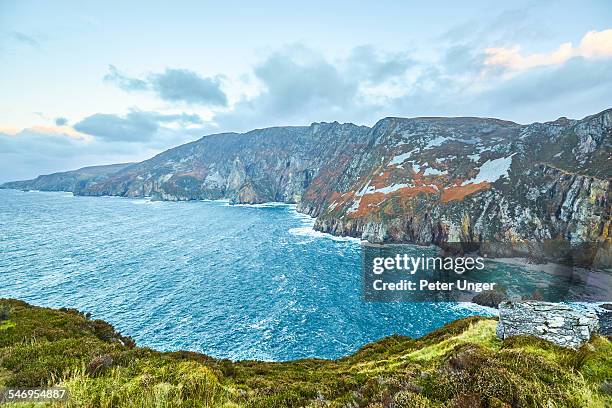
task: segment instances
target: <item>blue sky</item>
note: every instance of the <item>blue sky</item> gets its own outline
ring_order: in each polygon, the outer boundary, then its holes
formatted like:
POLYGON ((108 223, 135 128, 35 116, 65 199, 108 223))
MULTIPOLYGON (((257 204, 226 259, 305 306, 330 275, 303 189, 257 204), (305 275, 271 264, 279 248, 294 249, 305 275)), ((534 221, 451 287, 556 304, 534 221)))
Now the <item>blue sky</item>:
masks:
POLYGON ((561 116, 579 118, 612 107, 612 8, 607 1, 565 2, 561 1, 513 2, 502 9, 500 2, 415 2, 393 1, 359 2, 232 2, 158 2, 0 1, 0 181, 33 177, 39 174, 97 164, 142 160, 170 147, 213 133, 279 125, 306 125, 316 121, 337 121, 371 125, 384 116, 492 116, 524 123, 553 120, 561 116))

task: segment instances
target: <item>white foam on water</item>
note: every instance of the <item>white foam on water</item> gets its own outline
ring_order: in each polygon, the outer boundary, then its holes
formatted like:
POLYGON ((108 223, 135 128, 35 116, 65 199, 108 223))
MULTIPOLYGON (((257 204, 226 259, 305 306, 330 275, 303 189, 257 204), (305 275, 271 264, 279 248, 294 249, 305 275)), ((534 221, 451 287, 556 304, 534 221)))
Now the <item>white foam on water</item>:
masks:
POLYGON ((228 201, 230 200, 215 200, 218 201, 223 202, 227 205, 224 206, 241 207, 264 208, 284 207, 291 206, 294 204, 283 203, 281 202, 270 202, 254 204, 249 204, 243 203, 233 204, 228 201))
POLYGON ((296 204, 291 207, 290 213, 301 221, 302 225, 303 226, 291 228, 288 231, 291 235, 309 238, 309 240, 304 242, 305 243, 309 242, 314 239, 329 239, 341 242, 350 242, 361 243, 361 238, 337 236, 319 231, 314 230, 315 218, 307 214, 298 212, 296 204))
POLYGON ((296 206, 293 206, 290 211, 290 214, 297 218, 301 220, 303 225, 306 226, 313 227, 316 219, 307 214, 298 212, 296 206))
POLYGON ((146 198, 142 199, 136 199, 130 200, 131 203, 135 205, 151 205, 160 204, 163 202, 161 201, 154 201, 150 199, 152 198, 146 198))
POLYGON ((495 316, 499 314, 498 309, 490 307, 479 305, 475 303, 467 302, 459 302, 451 304, 451 309, 468 310, 475 313, 480 314, 493 315, 495 316))
POLYGON ((362 243, 360 238, 341 236, 335 236, 331 234, 326 233, 314 230, 311 226, 306 226, 304 227, 298 227, 289 229, 289 233, 296 236, 300 236, 314 239, 318 239, 322 238, 342 242, 349 242, 362 243))

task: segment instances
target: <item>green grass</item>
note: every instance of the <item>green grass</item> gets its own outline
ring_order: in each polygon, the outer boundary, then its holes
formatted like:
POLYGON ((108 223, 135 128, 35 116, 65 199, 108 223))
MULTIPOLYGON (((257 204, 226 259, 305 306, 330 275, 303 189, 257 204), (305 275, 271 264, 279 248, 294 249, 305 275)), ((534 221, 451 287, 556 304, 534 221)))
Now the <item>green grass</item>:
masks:
POLYGON ((8 319, 0 323, 0 386, 40 386, 59 385, 68 387, 71 396, 68 402, 54 406, 81 407, 365 407, 373 408, 442 407, 612 407, 612 400, 604 384, 612 378, 612 344, 608 338, 596 337, 579 350, 567 350, 536 338, 516 337, 501 342, 495 336, 496 320, 474 317, 456 321, 419 339, 391 336, 369 344, 349 356, 336 360, 309 359, 278 363, 251 361, 234 362, 215 359, 193 352, 164 353, 135 346, 132 340, 119 334, 105 322, 93 320, 74 310, 56 310, 34 307, 16 300, 0 300, 0 306, 8 310, 8 319))
POLYGON ((0 330, 5 330, 10 328, 15 327, 16 324, 13 322, 9 320, 5 321, 0 322, 0 330))

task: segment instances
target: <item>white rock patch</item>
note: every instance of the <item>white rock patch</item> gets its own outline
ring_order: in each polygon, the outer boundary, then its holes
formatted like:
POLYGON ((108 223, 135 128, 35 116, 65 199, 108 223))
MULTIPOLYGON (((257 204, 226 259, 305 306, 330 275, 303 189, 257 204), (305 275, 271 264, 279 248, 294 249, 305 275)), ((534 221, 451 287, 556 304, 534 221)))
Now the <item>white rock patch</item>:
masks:
POLYGON ((426 149, 429 148, 440 146, 449 139, 445 137, 438 136, 428 141, 425 147, 426 149))
POLYGON ((416 149, 409 152, 403 153, 392 158, 392 160, 387 164, 390 165, 400 165, 409 158, 410 158, 411 154, 416 151, 416 149))
POLYGON ((426 176, 435 175, 446 175, 447 173, 446 171, 442 171, 434 168, 426 168, 424 172, 425 177, 426 176))
POLYGON ((378 189, 376 189, 371 193, 379 193, 388 194, 399 190, 403 188, 407 188, 411 187, 411 185, 404 183, 399 183, 397 184, 396 184, 378 189))
POLYGON ((510 156, 492 160, 488 160, 480 167, 478 175, 474 178, 463 182, 462 186, 469 184, 476 184, 484 182, 492 183, 498 180, 502 177, 508 177, 508 172, 512 162, 512 155, 510 156))

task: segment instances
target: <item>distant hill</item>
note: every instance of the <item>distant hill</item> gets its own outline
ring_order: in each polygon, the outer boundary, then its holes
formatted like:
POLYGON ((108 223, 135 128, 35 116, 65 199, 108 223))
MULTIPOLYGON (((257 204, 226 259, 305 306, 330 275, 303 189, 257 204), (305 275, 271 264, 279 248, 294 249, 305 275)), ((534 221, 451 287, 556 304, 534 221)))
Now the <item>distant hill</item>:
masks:
POLYGON ((121 164, 116 164, 84 167, 76 170, 64 172, 60 172, 47 175, 43 175, 31 180, 8 182, 0 186, 0 188, 20 189, 25 190, 56 191, 74 191, 79 188, 83 184, 99 182, 106 178, 109 175, 118 172, 133 163, 123 163, 121 164))

